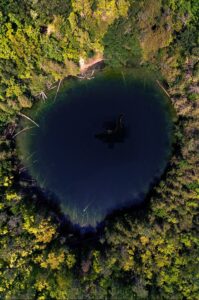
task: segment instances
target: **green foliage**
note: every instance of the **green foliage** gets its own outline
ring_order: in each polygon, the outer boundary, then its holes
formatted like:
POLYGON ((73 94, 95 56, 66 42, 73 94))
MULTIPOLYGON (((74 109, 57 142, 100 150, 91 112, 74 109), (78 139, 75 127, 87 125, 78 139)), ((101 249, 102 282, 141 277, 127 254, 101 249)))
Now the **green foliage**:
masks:
MULTIPOLYGON (((31 98, 25 103, 19 99, 23 99, 33 91, 37 94, 44 91, 42 89, 38 91, 39 84, 33 82, 35 73, 39 77, 45 77, 47 81, 55 80, 59 80, 70 75, 76 76, 79 71, 78 63, 81 56, 88 57, 90 53, 103 52, 102 40, 110 25, 121 16, 126 17, 129 5, 128 0, 94 1, 81 0, 77 1, 53 0, 50 6, 47 0, 37 1, 22 1, 19 6, 19 1, 14 2, 10 0, 5 7, 1 4, 0 51, 0 101, 8 97, 19 100, 18 104, 20 108, 31 106, 30 102, 34 99, 35 94, 33 93, 31 98), (35 89, 32 85, 37 86, 35 89)), ((47 88, 43 86, 40 88, 47 88)))
POLYGON ((105 36, 103 40, 104 45, 105 49, 104 53, 107 60, 107 64, 114 68, 136 66, 141 60, 141 50, 140 46, 134 27, 132 20, 128 20, 124 21, 123 19, 120 19, 114 23, 110 28, 108 32, 105 36))
POLYGON ((195 0, 132 1, 122 0, 54 0, 50 1, 25 0, 7 1, 1 0, 0 5, 0 250, 0 298, 5 299, 178 299, 197 299, 199 294, 198 227, 198 208, 199 192, 197 164, 197 146, 196 139, 199 125, 197 105, 198 89, 198 15, 199 2, 195 0), (81 237, 76 237, 70 229, 62 232, 61 216, 46 205, 42 204, 42 196, 29 178, 23 177, 13 137, 15 130, 16 114, 23 108, 29 108, 41 92, 46 92, 55 82, 71 75, 76 76, 79 71, 78 63, 80 58, 95 57, 95 54, 103 55, 108 66, 113 68, 132 67, 138 64, 151 65, 163 75, 166 88, 179 118, 175 126, 175 149, 164 177, 153 191, 148 211, 140 218, 137 214, 126 213, 106 222, 105 232, 94 248, 86 241, 86 247, 82 248, 81 237))

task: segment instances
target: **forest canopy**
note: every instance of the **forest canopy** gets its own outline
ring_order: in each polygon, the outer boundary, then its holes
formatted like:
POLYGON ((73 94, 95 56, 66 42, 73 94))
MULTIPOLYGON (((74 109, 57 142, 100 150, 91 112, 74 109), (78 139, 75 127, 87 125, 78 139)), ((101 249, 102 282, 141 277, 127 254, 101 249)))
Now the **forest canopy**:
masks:
POLYGON ((195 0, 56 0, 0 0, 0 298, 5 299, 177 299, 198 299, 199 291, 199 226, 198 203, 199 199, 198 148, 199 115, 198 102, 199 55, 198 32, 199 1, 195 0), (53 85, 70 76, 77 77, 80 73, 79 59, 89 60, 98 55, 104 59, 105 68, 131 68, 143 66, 160 74, 161 84, 167 92, 176 111, 175 138, 172 157, 165 173, 156 187, 152 190, 147 210, 135 213, 131 210, 115 217, 106 220, 103 230, 94 236, 83 236, 67 223, 60 211, 56 210, 33 183, 31 178, 24 178, 14 138, 22 111, 28 114, 29 109, 37 102, 42 101, 42 95, 46 95, 53 85))

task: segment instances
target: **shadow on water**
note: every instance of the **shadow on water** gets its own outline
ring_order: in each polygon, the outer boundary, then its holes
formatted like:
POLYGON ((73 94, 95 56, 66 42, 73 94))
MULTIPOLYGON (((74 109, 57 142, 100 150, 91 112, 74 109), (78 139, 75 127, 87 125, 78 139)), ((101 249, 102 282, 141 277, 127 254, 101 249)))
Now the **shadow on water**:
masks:
POLYGON ((19 136, 18 143, 21 154, 21 159, 26 166, 33 178, 36 178, 43 191, 50 191, 49 201, 60 206, 60 210, 63 214, 62 218, 80 233, 79 234, 98 231, 109 220, 115 216, 130 211, 143 211, 147 206, 146 198, 152 186, 161 176, 165 169, 171 153, 171 143, 172 123, 169 104, 162 93, 151 80, 143 82, 142 77, 134 78, 128 73, 125 78, 125 85, 121 74, 103 74, 91 82, 76 83, 73 88, 62 90, 55 104, 37 114, 37 120, 40 124, 40 128, 35 128, 19 136))
MULTIPOLYGON (((81 249, 86 249, 86 252, 94 247, 98 246, 100 248, 104 246, 100 243, 100 239, 104 237, 104 229, 112 223, 113 224, 119 220, 126 218, 142 220, 142 221, 147 220, 148 212, 149 211, 152 197, 156 196, 156 192, 154 188, 160 181, 165 180, 168 172, 172 167, 169 162, 162 175, 154 180, 149 189, 147 194, 143 194, 141 197, 143 196, 144 201, 140 202, 138 198, 138 202, 132 205, 131 198, 129 202, 125 207, 121 207, 114 210, 109 213, 102 221, 98 223, 96 227, 90 226, 90 225, 82 227, 81 225, 75 223, 70 220, 70 216, 63 213, 61 209, 61 202, 59 198, 54 194, 37 186, 31 187, 33 188, 28 187, 27 192, 25 188, 24 191, 25 193, 35 195, 34 202, 39 209, 42 210, 53 213, 54 216, 56 216, 56 220, 59 224, 59 231, 62 236, 68 237, 67 241, 67 245, 81 252, 81 249)), ((27 172, 23 172, 20 176, 20 179, 25 180, 31 180, 31 176, 27 172)), ((178 145, 177 140, 173 145, 172 149, 173 155, 178 149, 178 145)), ((32 201, 32 199, 27 198, 28 201, 32 201)))
POLYGON ((124 113, 120 114, 118 118, 114 120, 104 122, 103 127, 104 128, 103 132, 102 132, 95 134, 95 138, 99 139, 100 140, 104 143, 108 145, 109 148, 113 148, 116 143, 124 143, 125 139, 128 137, 127 132, 128 132, 127 128, 124 123, 124 113))

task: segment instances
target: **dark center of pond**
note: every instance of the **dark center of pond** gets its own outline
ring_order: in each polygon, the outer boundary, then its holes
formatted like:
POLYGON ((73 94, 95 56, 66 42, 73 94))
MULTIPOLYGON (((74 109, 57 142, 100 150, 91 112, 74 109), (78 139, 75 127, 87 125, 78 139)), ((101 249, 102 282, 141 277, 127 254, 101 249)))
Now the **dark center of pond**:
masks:
POLYGON ((60 201, 62 209, 70 218, 73 222, 82 225, 95 225, 104 219, 106 215, 118 209, 136 204, 144 201, 146 194, 153 183, 158 179, 165 169, 171 150, 171 139, 172 125, 170 107, 167 101, 155 82, 136 79, 127 74, 109 76, 101 75, 91 81, 77 82, 64 89, 59 93, 55 103, 40 111, 36 118, 40 125, 19 135, 18 142, 24 164, 28 167, 30 172, 42 187, 54 193, 60 201))

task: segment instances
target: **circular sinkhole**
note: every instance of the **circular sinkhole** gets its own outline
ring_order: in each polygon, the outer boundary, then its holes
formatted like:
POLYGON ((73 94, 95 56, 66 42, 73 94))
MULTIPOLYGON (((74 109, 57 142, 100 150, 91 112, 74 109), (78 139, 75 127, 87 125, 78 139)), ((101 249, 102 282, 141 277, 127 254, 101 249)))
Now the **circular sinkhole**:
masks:
POLYGON ((143 202, 150 187, 163 173, 171 153, 172 129, 172 118, 171 107, 168 100, 155 81, 146 79, 144 75, 136 77, 129 73, 102 73, 92 80, 82 81, 72 80, 59 92, 55 102, 53 100, 41 107, 34 116, 41 127, 35 127, 18 135, 17 143, 23 163, 42 188, 55 194, 64 213, 69 216, 72 222, 84 226, 90 225, 94 226, 105 218, 107 214, 119 209, 143 202))

